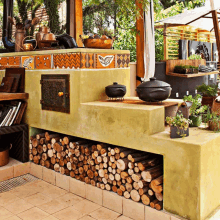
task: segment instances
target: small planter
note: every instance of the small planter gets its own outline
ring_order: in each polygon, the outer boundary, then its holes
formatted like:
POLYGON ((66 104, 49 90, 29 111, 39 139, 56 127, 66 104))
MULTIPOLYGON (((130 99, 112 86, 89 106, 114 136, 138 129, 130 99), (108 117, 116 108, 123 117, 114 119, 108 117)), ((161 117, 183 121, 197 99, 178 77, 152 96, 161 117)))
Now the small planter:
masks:
POLYGON ((0 167, 3 166, 7 165, 9 162, 9 148, 4 149, 0 148, 0 167))
POLYGON ((201 115, 197 116, 193 116, 195 115, 192 116, 192 114, 189 118, 191 121, 192 119, 192 124, 191 122, 190 127, 199 127, 201 125, 202 121, 202 116, 201 115))
POLYGON ((208 123, 209 127, 208 126, 209 130, 214 131, 220 131, 220 120, 219 122, 215 122, 211 121, 208 123))
POLYGON ((199 69, 194 69, 193 67, 193 73, 199 73, 199 69))
POLYGON ((212 107, 213 103, 216 98, 216 96, 203 96, 202 99, 202 105, 206 105, 212 107))
POLYGON ((178 128, 174 126, 171 126, 170 129, 170 138, 180 138, 189 136, 189 128, 186 129, 186 130, 178 128))

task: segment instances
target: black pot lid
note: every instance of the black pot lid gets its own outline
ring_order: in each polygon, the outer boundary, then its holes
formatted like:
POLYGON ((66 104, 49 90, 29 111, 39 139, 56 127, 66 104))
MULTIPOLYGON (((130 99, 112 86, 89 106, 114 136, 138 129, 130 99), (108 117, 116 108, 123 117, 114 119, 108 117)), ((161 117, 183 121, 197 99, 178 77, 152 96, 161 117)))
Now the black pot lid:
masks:
POLYGON ((105 87, 108 88, 126 88, 126 86, 125 85, 121 85, 116 82, 113 82, 113 84, 105 87))
POLYGON ((151 80, 150 81, 144 82, 140 84, 137 88, 156 88, 160 87, 158 88, 165 87, 170 87, 170 83, 169 85, 168 83, 161 81, 155 79, 157 78, 153 77, 149 79, 151 80))

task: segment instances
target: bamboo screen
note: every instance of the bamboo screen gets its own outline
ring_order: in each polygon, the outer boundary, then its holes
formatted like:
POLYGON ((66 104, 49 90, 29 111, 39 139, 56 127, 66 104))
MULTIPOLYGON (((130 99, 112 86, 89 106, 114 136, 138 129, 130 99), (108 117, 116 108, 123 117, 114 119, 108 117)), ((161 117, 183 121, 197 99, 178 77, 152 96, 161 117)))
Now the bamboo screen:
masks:
POLYGON ((189 40, 198 41, 215 43, 215 37, 214 33, 213 33, 203 30, 194 29, 188 26, 181 26, 179 27, 174 27, 164 28, 164 58, 165 60, 172 59, 179 59, 179 40, 189 40))

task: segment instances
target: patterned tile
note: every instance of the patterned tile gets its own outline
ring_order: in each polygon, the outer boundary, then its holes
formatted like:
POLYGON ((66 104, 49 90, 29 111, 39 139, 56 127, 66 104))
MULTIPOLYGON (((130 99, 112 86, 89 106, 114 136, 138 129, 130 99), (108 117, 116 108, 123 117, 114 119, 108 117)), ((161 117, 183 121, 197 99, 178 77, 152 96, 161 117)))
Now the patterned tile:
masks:
POLYGON ((115 55, 109 54, 96 54, 96 68, 115 68, 115 55))
POLYGON ((125 68, 130 66, 130 54, 117 54, 117 68, 125 68))
POLYGON ((80 68, 80 53, 70 53, 68 54, 54 54, 53 56, 53 60, 54 68, 63 68, 68 69, 66 68, 75 69, 73 68, 77 69, 80 68))
POLYGON ((51 55, 42 55, 38 56, 35 56, 35 61, 36 69, 51 69, 51 55))
POLYGON ((20 57, 0 57, 0 68, 1 70, 7 68, 19 67, 20 65, 20 57))
POLYGON ((22 56, 21 60, 22 66, 22 67, 26 67, 24 68, 30 70, 33 69, 34 69, 35 65, 34 67, 34 56, 22 56))
POLYGON ((81 53, 81 63, 80 67, 84 69, 84 68, 88 68, 92 69, 95 68, 95 54, 89 53, 81 53))

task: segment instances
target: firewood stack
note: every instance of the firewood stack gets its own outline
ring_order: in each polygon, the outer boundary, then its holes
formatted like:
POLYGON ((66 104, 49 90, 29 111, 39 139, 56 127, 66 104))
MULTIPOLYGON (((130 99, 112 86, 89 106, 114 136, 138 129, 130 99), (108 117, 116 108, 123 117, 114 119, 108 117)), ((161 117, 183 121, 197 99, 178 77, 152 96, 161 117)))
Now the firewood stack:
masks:
POLYGON ((91 185, 96 186, 104 190, 113 191, 119 195, 137 202, 141 201, 142 203, 158 210, 163 209, 163 156, 154 154, 111 145, 73 137, 63 137, 59 134, 50 134, 47 132, 45 133, 39 134, 35 137, 31 137, 30 146, 30 160, 37 164, 41 165, 77 179, 91 185))

